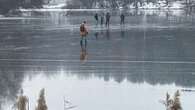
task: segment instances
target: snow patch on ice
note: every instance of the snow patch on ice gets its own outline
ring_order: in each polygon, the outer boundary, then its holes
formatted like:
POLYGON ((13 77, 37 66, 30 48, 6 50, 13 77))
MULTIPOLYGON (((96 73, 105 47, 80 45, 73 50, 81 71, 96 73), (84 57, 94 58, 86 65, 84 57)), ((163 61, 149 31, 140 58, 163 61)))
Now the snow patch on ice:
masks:
POLYGON ((17 50, 27 50, 31 48, 29 47, 17 47, 13 49, 16 51, 17 50))

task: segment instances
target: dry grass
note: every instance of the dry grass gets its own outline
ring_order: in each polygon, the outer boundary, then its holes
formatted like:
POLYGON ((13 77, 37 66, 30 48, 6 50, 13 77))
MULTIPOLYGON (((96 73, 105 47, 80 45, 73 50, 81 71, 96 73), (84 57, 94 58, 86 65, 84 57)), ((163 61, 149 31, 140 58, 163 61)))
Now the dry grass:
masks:
POLYGON ((17 103, 16 106, 17 104, 17 109, 20 110, 27 110, 28 106, 28 100, 27 96, 24 96, 23 94, 23 90, 21 90, 21 92, 17 99, 17 103))
POLYGON ((166 95, 166 100, 163 101, 163 103, 166 107, 166 110, 182 110, 181 104, 180 101, 180 92, 177 90, 174 95, 172 99, 169 94, 168 92, 166 95))
POLYGON ((180 95, 179 91, 176 91, 173 98, 173 103, 171 109, 172 110, 182 110, 181 104, 180 101, 180 95))
POLYGON ((45 89, 41 89, 38 101, 38 106, 37 104, 36 110, 47 110, 48 109, 47 106, 45 99, 45 89))

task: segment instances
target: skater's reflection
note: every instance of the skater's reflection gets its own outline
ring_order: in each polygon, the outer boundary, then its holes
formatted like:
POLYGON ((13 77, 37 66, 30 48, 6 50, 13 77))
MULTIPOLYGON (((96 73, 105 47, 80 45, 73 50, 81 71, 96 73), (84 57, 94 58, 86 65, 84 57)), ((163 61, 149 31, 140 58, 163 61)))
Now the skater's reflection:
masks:
POLYGON ((109 41, 110 38, 110 30, 108 28, 106 31, 106 36, 109 41))
POLYGON ((85 48, 81 48, 80 56, 80 60, 82 63, 86 62, 87 58, 88 53, 87 55, 87 49, 85 48))
POLYGON ((95 32, 94 35, 96 39, 97 40, 98 40, 99 32, 95 32))
POLYGON ((123 30, 121 30, 121 37, 124 38, 125 36, 125 31, 123 30))

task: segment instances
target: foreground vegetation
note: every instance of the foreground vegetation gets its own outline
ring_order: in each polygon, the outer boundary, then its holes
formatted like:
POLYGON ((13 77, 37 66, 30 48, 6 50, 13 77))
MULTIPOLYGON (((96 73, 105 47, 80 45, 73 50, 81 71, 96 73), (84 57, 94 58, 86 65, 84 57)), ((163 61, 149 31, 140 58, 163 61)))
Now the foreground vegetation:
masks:
POLYGON ((10 11, 8 10, 16 9, 20 7, 27 8, 42 8, 42 5, 50 1, 42 0, 0 0, 0 13, 5 14, 3 13, 7 13, 10 11))
MULTIPOLYGON (((182 110, 180 99, 180 92, 177 90, 172 98, 171 97, 169 93, 166 94, 166 99, 161 101, 161 103, 165 105, 166 109, 167 110, 182 110)), ((18 110, 29 110, 29 101, 28 97, 23 95, 23 91, 22 89, 19 96, 18 96, 16 104, 14 106, 15 109, 18 110)), ((48 110, 48 109, 45 98, 45 90, 44 88, 40 90, 39 97, 37 101, 37 105, 35 110, 48 110)), ((70 107, 73 108, 75 107, 70 107)), ((70 103, 69 101, 68 103, 70 103)))
MULTIPOLYGON (((20 95, 17 99, 17 102, 14 107, 15 108, 17 108, 17 110, 29 110, 29 101, 28 97, 23 95, 23 91, 22 89, 20 95)), ((45 98, 45 89, 41 89, 38 100, 37 99, 37 103, 36 110, 48 110, 45 98)))
POLYGON ((161 102, 164 104, 166 108, 166 110, 182 110, 180 99, 180 92, 178 91, 176 91, 172 99, 169 93, 166 94, 166 99, 161 102))

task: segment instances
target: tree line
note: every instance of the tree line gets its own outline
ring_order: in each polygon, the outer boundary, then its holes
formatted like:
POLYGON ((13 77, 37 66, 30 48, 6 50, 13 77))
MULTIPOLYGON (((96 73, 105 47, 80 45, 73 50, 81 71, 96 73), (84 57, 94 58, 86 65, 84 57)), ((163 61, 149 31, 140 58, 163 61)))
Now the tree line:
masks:
POLYGON ((50 1, 44 0, 0 0, 0 13, 6 13, 10 10, 12 9, 16 9, 20 7, 27 8, 42 8, 42 5, 50 1))
MULTIPOLYGON (((120 7, 127 8, 130 4, 137 8, 138 8, 138 5, 142 5, 141 6, 145 3, 158 3, 160 1, 164 1, 162 0, 65 0, 67 4, 67 7, 64 8, 93 8, 97 6, 100 8, 114 8, 116 9, 120 7)), ((0 13, 4 12, 5 13, 9 11, 11 9, 15 9, 19 7, 28 8, 42 8, 42 5, 45 4, 49 3, 52 0, 0 0, 0 13)), ((168 5, 173 2, 178 1, 183 1, 183 3, 187 6, 193 6, 195 0, 164 0, 167 6, 168 5)))
POLYGON ((80 8, 81 6, 87 8, 95 8, 93 7, 99 5, 100 8, 117 8, 122 7, 127 8, 130 4, 134 5, 134 7, 138 8, 138 5, 142 5, 141 6, 145 3, 158 3, 160 1, 164 1, 166 5, 170 5, 168 4, 172 3, 176 1, 180 1, 182 2, 187 6, 191 5, 193 4, 195 0, 68 0, 67 5, 68 3, 68 8, 80 8))

